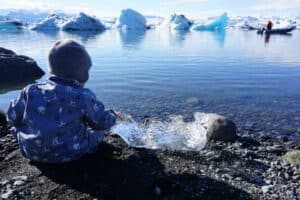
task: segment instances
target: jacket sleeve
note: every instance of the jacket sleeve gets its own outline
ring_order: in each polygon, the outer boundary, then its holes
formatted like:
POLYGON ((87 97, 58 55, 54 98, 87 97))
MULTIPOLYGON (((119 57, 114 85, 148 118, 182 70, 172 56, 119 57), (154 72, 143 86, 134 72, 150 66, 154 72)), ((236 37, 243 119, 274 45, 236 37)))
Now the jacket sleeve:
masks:
POLYGON ((90 95, 85 98, 85 115, 84 119, 91 128, 95 130, 104 130, 109 129, 114 125, 115 125, 116 118, 115 114, 111 111, 105 111, 105 107, 101 102, 96 99, 95 95, 90 95))
POLYGON ((9 108, 7 112, 7 119, 9 126, 18 128, 19 127, 20 127, 22 122, 25 108, 26 101, 26 94, 25 89, 23 89, 18 98, 14 100, 10 103, 9 108))

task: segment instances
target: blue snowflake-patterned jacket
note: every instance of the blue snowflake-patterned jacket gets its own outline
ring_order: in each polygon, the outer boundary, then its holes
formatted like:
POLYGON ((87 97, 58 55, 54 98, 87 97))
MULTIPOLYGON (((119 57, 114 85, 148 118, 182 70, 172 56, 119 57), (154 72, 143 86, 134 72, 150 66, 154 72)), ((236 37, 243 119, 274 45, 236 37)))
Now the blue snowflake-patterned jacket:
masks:
POLYGON ((96 99, 96 96, 89 90, 81 87, 79 82, 58 77, 52 76, 45 83, 34 84, 30 85, 23 89, 18 99, 12 101, 7 112, 7 118, 13 133, 19 144, 22 154, 27 158, 34 161, 53 163, 59 163, 66 162, 77 159, 83 155, 89 153, 96 151, 99 144, 103 139, 104 134, 104 130, 111 128, 115 123, 115 115, 110 111, 105 111, 104 105, 96 99))

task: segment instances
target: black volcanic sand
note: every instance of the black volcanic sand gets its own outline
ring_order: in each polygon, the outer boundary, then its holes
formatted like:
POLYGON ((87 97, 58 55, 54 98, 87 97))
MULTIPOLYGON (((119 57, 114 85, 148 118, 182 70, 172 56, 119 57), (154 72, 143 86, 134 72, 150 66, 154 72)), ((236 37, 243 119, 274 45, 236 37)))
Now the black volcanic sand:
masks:
POLYGON ((261 138, 257 140, 250 137, 240 137, 236 143, 230 144, 219 142, 208 144, 204 151, 198 152, 177 152, 131 148, 118 137, 108 135, 97 153, 86 156, 76 162, 60 165, 41 164, 30 162, 22 157, 16 142, 6 128, 2 127, 0 139, 0 198, 17 199, 120 199, 225 199, 299 199, 299 168, 282 162, 280 156, 292 149, 299 149, 299 145, 289 141, 274 141, 269 138, 261 138), (261 189, 267 184, 268 188, 261 189), (291 177, 285 177, 286 173, 291 177), (275 176, 271 177, 274 171, 275 176))

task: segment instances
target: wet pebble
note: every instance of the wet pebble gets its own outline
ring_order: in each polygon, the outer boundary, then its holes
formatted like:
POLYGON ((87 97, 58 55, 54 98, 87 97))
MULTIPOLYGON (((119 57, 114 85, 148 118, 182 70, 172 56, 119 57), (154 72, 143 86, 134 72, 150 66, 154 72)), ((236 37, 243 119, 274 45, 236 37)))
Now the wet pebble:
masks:
POLYGON ((271 185, 266 185, 261 187, 263 193, 268 193, 273 186, 271 185))

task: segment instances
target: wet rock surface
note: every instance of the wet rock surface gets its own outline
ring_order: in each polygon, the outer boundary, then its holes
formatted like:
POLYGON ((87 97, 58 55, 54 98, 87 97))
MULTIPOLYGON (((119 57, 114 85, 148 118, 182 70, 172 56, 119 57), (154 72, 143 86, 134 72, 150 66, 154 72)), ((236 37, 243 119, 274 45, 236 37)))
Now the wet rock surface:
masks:
POLYGON ((209 118, 207 124, 207 134, 208 140, 218 140, 226 142, 234 142, 237 137, 236 128, 236 124, 235 126, 234 122, 223 116, 222 116, 215 114, 209 114, 209 118))
POLYGON ((13 51, 0 47, 0 66, 1 74, 0 78, 1 88, 7 87, 7 85, 12 84, 21 83, 31 81, 33 81, 39 78, 45 74, 44 72, 37 64, 33 59, 26 56, 20 55, 15 54, 13 51))
POLYGON ((6 125, 6 113, 5 115, 4 111, 0 110, 0 126, 2 126, 6 125))
POLYGON ((0 176, 1 186, 0 192, 1 198, 16 199, 94 199, 218 199, 300 199, 300 170, 299 166, 292 165, 282 160, 282 156, 288 151, 300 149, 299 145, 291 141, 283 141, 268 137, 252 137, 245 133, 233 143, 226 143, 218 141, 209 143, 202 152, 181 152, 139 149, 132 148, 127 145, 119 138, 115 136, 108 136, 96 154, 88 155, 75 162, 62 165, 54 165, 40 164, 27 161, 21 156, 15 139, 6 130, 2 130, 0 141, 0 176))

